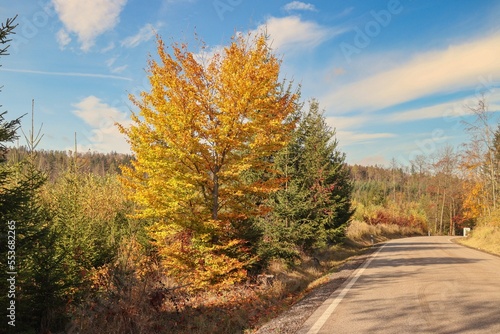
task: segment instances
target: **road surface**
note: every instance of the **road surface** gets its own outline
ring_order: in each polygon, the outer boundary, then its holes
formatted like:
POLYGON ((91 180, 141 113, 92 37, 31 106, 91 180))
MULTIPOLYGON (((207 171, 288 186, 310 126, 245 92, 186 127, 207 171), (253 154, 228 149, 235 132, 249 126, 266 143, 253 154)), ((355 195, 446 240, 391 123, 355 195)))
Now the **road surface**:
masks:
POLYGON ((450 237, 419 237, 391 241, 381 247, 335 292, 310 317, 298 333, 302 334, 379 333, 387 334, 418 333, 500 333, 500 258, 458 245, 450 241, 450 237))

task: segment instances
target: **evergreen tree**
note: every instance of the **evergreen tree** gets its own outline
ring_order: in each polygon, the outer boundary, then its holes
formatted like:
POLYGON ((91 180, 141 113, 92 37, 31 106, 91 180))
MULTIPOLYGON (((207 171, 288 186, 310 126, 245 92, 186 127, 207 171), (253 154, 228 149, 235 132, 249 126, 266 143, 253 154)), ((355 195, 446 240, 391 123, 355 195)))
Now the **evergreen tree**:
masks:
POLYGON ((308 252, 342 240, 347 224, 353 213, 351 206, 351 197, 352 187, 348 169, 345 163, 345 154, 340 152, 337 147, 338 143, 335 137, 335 132, 328 127, 316 101, 312 101, 308 112, 301 116, 301 120, 292 140, 287 147, 278 153, 275 158, 275 167, 287 178, 283 188, 270 196, 269 203, 273 210, 264 223, 264 239, 263 250, 272 256, 294 257, 299 249, 308 252))
MULTIPOLYGON (((41 205, 39 191, 47 179, 35 166, 35 148, 39 138, 31 131, 28 142, 29 155, 26 160, 9 165, 5 163, 7 151, 6 143, 11 143, 18 138, 17 131, 20 126, 20 118, 10 121, 4 119, 5 112, 0 115, 0 234, 1 238, 0 247, 0 279, 2 283, 0 301, 4 322, 1 326, 5 330, 5 324, 9 321, 5 332, 20 333, 29 333, 46 332, 50 329, 62 329, 55 324, 60 317, 63 304, 61 283, 64 273, 58 266, 59 261, 56 252, 57 235, 50 231, 51 216, 48 210, 41 205)), ((8 19, 0 28, 0 45, 6 45, 9 41, 8 36, 14 33, 14 19, 8 19)), ((8 45, 0 49, 0 55, 7 54, 8 45)))
POLYGON ((59 233, 51 228, 53 219, 53 215, 47 207, 43 205, 41 197, 41 190, 47 179, 46 175, 37 169, 35 164, 36 158, 36 147, 41 138, 39 135, 35 136, 32 128, 27 138, 29 155, 23 160, 8 167, 12 170, 12 174, 8 182, 18 195, 15 202, 8 206, 6 214, 15 227, 15 267, 8 266, 9 277, 14 277, 16 281, 16 287, 15 298, 9 298, 8 302, 15 301, 16 307, 16 324, 14 332, 19 333, 47 332, 49 330, 59 330, 63 328, 64 322, 65 291, 67 287, 65 283, 65 272, 61 265, 61 261, 64 257, 58 246, 59 233))

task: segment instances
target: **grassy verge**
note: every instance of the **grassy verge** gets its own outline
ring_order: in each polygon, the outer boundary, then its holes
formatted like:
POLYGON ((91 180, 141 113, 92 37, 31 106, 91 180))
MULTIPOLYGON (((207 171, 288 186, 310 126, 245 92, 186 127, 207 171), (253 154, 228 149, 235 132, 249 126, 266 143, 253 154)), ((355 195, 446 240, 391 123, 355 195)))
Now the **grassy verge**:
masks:
POLYGON ((470 247, 479 249, 491 253, 495 254, 500 255, 500 227, 491 225, 482 225, 476 227, 469 236, 469 237, 457 240, 460 243, 470 247))
POLYGON ((420 228, 416 227, 403 226, 390 224, 384 224, 370 225, 364 222, 357 221, 353 221, 350 225, 347 231, 347 243, 354 243, 363 246, 367 246, 371 244, 372 235, 375 243, 386 241, 392 239, 421 235, 425 234, 420 228))

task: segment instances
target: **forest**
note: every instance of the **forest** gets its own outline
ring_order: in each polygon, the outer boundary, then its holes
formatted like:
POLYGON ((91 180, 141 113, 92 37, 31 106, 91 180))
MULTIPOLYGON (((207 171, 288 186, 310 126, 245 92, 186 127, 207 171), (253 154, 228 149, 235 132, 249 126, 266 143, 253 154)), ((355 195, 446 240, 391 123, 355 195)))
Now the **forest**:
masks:
MULTIPOLYGON (((37 128, 29 127, 29 117, 10 120, 8 112, 0 114, 0 251, 2 284, 16 280, 12 294, 0 294, 4 320, 10 316, 9 305, 15 305, 15 328, 6 328, 7 333, 94 333, 97 327, 101 333, 247 333, 298 299, 318 279, 350 255, 365 251, 371 242, 384 238, 417 235, 460 235, 465 227, 473 228, 473 235, 487 235, 498 240, 500 135, 483 96, 470 110, 476 120, 463 126, 470 141, 457 148, 446 146, 427 156, 419 156, 404 166, 393 160, 390 166, 348 165, 332 128, 328 126, 319 101, 301 102, 299 88, 280 79, 280 60, 272 53, 265 36, 238 36, 208 63, 200 63, 186 45, 172 44, 168 54, 162 39, 158 37, 158 58, 149 60, 148 69, 151 90, 130 98, 137 110, 132 114, 133 124, 127 128, 117 125, 130 144, 132 154, 44 150, 38 148, 43 138, 37 128)), ((0 31, 1 44, 6 46, 15 26, 9 19, 0 31)))

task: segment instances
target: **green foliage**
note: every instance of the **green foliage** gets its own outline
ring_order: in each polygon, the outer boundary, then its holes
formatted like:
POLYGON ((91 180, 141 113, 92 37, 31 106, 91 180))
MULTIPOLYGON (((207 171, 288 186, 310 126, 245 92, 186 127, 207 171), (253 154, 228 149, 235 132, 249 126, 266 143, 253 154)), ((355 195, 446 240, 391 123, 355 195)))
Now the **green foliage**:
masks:
MULTIPOLYGON (((33 166, 34 142, 30 141, 32 152, 28 159, 18 164, 11 166, 1 165, 9 171, 2 174, 2 186, 1 196, 3 205, 0 209, 0 218, 2 222, 2 235, 6 235, 7 221, 15 221, 15 267, 2 268, 2 282, 6 281, 6 272, 15 272, 16 286, 15 298, 6 299, 7 295, 2 295, 1 304, 4 305, 14 299, 16 303, 16 332, 24 332, 43 331, 49 328, 61 329, 60 314, 64 307, 65 301, 63 296, 65 271, 58 266, 61 258, 57 253, 57 232, 51 230, 52 218, 51 212, 44 207, 41 200, 39 191, 46 181, 46 176, 33 166)), ((6 249, 2 248, 1 257, 7 258, 6 249)))
POLYGON ((338 150, 334 132, 328 127, 316 101, 311 101, 309 112, 302 115, 300 122, 289 145, 275 156, 275 168, 285 176, 286 181, 281 189, 271 195, 268 203, 273 210, 261 223, 264 233, 264 239, 261 247, 264 253, 271 257, 293 258, 301 251, 308 252, 342 240, 344 235, 347 224, 353 213, 350 200, 352 188, 349 172, 345 164, 345 155, 338 150))
POLYGON ((11 40, 10 38, 9 40, 9 35, 14 34, 14 30, 17 26, 18 25, 13 23, 17 17, 18 16, 15 17, 6 19, 6 22, 1 24, 0 29, 0 56, 5 55, 7 55, 7 51, 9 46, 8 44, 11 40))
MULTIPOLYGON (((134 225, 125 217, 130 210, 130 205, 124 201, 121 195, 121 186, 114 175, 100 176, 87 173, 82 173, 69 169, 56 183, 49 186, 44 189, 45 204, 54 211, 54 220, 53 231, 59 231, 58 244, 64 256, 63 264, 67 273, 66 281, 73 287, 80 286, 86 282, 88 272, 113 261, 122 238, 138 231, 139 227, 134 225)), ((71 297, 76 298, 78 294, 75 289, 76 295, 71 297)))
MULTIPOLYGON (((55 235, 50 231, 51 217, 50 212, 41 205, 39 190, 46 181, 45 175, 36 168, 33 163, 35 154, 34 150, 39 139, 31 133, 29 143, 29 156, 25 161, 12 165, 7 165, 5 161, 7 152, 6 143, 12 142, 18 137, 16 133, 20 125, 20 119, 6 121, 3 112, 0 116, 0 234, 2 239, 0 243, 0 253, 1 259, 0 278, 3 292, 0 297, 0 304, 3 311, 2 316, 5 322, 2 326, 9 320, 15 320, 7 317, 7 305, 14 303, 16 309, 15 326, 8 328, 15 333, 30 333, 47 331, 48 327, 54 325, 53 314, 60 312, 63 304, 60 293, 62 287, 60 281, 64 274, 61 270, 56 269, 58 259, 55 255, 55 235), (15 290, 5 287, 8 278, 15 280, 15 290)), ((0 44, 4 45, 9 42, 8 35, 12 34, 15 27, 13 23, 14 19, 9 19, 0 28, 0 44)), ((6 54, 7 46, 0 49, 0 55, 6 54)))
MULTIPOLYGON (((134 235, 145 243, 145 233, 141 234, 142 228, 127 218, 132 206, 123 199, 121 186, 116 175, 109 168, 104 176, 82 171, 87 170, 93 161, 112 161, 120 155, 69 155, 63 152, 34 151, 39 138, 32 138, 33 128, 26 147, 6 151, 7 162, 0 164, 0 218, 2 222, 16 220, 16 257, 18 268, 16 300, 17 304, 16 333, 30 333, 63 330, 70 316, 68 308, 80 303, 92 283, 91 274, 99 268, 115 261, 122 238, 134 235), (47 158, 56 157, 54 163, 47 169, 47 158), (48 175, 57 175, 52 182, 47 182, 48 175), (41 172, 38 168, 42 168, 47 172, 41 172)), ((16 121, 2 122, 4 138, 13 141, 20 122, 16 121)), ((6 242, 2 242, 1 258, 6 258, 6 242)), ((2 265, 1 282, 6 282, 5 269, 2 265)), ((1 225, 2 235, 6 235, 7 223, 1 225)), ((0 303, 6 306, 7 296, 2 295, 0 303)))

